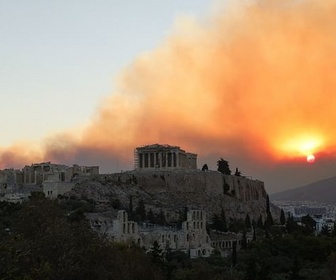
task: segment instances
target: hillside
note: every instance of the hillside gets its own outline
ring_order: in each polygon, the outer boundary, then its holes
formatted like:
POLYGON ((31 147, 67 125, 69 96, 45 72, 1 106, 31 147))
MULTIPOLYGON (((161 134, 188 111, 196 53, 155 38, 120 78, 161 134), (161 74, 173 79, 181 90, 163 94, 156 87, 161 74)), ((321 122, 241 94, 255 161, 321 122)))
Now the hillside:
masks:
MULTIPOLYGON (((200 171, 190 172, 183 171, 179 172, 175 171, 173 172, 127 172, 79 179, 73 189, 64 195, 68 197, 84 198, 95 201, 98 209, 102 212, 110 210, 111 206, 117 201, 121 208, 128 210, 131 196, 134 209, 138 205, 139 201, 143 201, 145 205, 146 211, 152 210, 155 214, 163 210, 168 220, 172 220, 176 219, 179 213, 186 207, 190 209, 201 209, 206 210, 209 218, 215 213, 220 213, 223 208, 228 218, 244 219, 248 213, 251 218, 257 220, 260 215, 265 216, 266 197, 266 193, 262 182, 241 177, 233 176, 226 176, 217 172, 204 172, 200 171), (224 183, 228 186, 227 194, 224 194, 224 183)), ((275 220, 279 214, 274 208, 275 220)))
POLYGON ((284 200, 297 201, 314 201, 322 203, 336 203, 336 176, 329 178, 325 179, 303 186, 293 189, 285 191, 280 192, 270 195, 270 200, 279 200, 286 201, 284 200))

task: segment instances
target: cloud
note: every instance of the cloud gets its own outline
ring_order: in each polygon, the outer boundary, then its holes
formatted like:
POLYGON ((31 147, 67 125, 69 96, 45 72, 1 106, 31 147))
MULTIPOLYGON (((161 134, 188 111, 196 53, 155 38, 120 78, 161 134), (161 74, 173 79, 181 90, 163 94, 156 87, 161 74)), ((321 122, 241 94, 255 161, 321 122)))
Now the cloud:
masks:
POLYGON ((177 20, 172 34, 155 49, 138 57, 135 61, 120 73, 113 93, 103 101, 92 120, 83 130, 59 135, 45 141, 39 152, 31 151, 24 153, 16 145, 1 152, 0 158, 3 166, 17 162, 42 160, 73 161, 86 159, 88 164, 94 158, 98 163, 100 157, 111 166, 132 166, 133 157, 132 152, 136 146, 154 143, 168 143, 196 153, 205 158, 214 155, 240 159, 246 159, 263 164, 292 160, 305 156, 309 153, 318 153, 334 157, 336 139, 334 111, 336 107, 334 68, 336 64, 336 1, 314 1, 260 0, 229 4, 212 17, 198 21, 192 18, 182 17, 177 20))

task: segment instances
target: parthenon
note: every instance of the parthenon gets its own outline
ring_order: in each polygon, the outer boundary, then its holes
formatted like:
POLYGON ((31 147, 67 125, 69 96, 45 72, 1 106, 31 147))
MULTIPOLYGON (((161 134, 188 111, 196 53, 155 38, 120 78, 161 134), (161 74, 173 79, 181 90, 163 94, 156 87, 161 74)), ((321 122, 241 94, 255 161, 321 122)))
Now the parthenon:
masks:
POLYGON ((197 169, 197 154, 187 152, 183 150, 178 146, 163 145, 157 144, 153 144, 135 148, 135 169, 139 170, 148 169, 197 169))

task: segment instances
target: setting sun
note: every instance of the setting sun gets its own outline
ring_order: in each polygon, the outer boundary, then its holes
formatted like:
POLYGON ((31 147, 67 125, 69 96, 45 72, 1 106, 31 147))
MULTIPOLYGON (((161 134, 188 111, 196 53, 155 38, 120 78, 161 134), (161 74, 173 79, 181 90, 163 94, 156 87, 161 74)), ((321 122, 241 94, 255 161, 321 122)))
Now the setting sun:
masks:
POLYGON ((306 156, 308 162, 313 162, 315 161, 315 157, 313 154, 317 152, 323 148, 323 144, 324 142, 321 137, 316 136, 312 136, 308 135, 310 136, 302 136, 289 139, 291 140, 284 141, 284 143, 281 147, 281 152, 291 157, 297 157, 306 156))
POLYGON ((312 154, 311 154, 307 156, 307 162, 310 163, 314 163, 315 161, 315 156, 312 154))

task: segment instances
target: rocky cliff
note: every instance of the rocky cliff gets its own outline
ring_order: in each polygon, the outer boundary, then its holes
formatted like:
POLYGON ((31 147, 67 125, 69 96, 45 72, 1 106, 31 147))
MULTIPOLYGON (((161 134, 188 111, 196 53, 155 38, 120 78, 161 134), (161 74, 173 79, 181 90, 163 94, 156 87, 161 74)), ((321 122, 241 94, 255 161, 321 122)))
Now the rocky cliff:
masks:
MULTIPOLYGON (((150 208, 154 213, 162 210, 165 214, 167 220, 175 220, 179 212, 185 208, 206 210, 209 220, 214 213, 220 213, 223 208, 227 217, 235 219, 245 219, 247 214, 254 220, 258 219, 261 214, 265 218, 266 206, 266 193, 263 182, 240 176, 224 175, 215 171, 202 171, 198 170, 188 171, 134 171, 79 178, 72 191, 65 194, 69 197, 74 196, 80 198, 92 199, 96 202, 100 210, 104 211, 117 202, 119 206, 128 209, 131 196, 134 209, 141 199, 144 202, 147 212, 150 208)), ((279 212, 277 208, 272 208, 274 218, 277 219, 279 212)))

